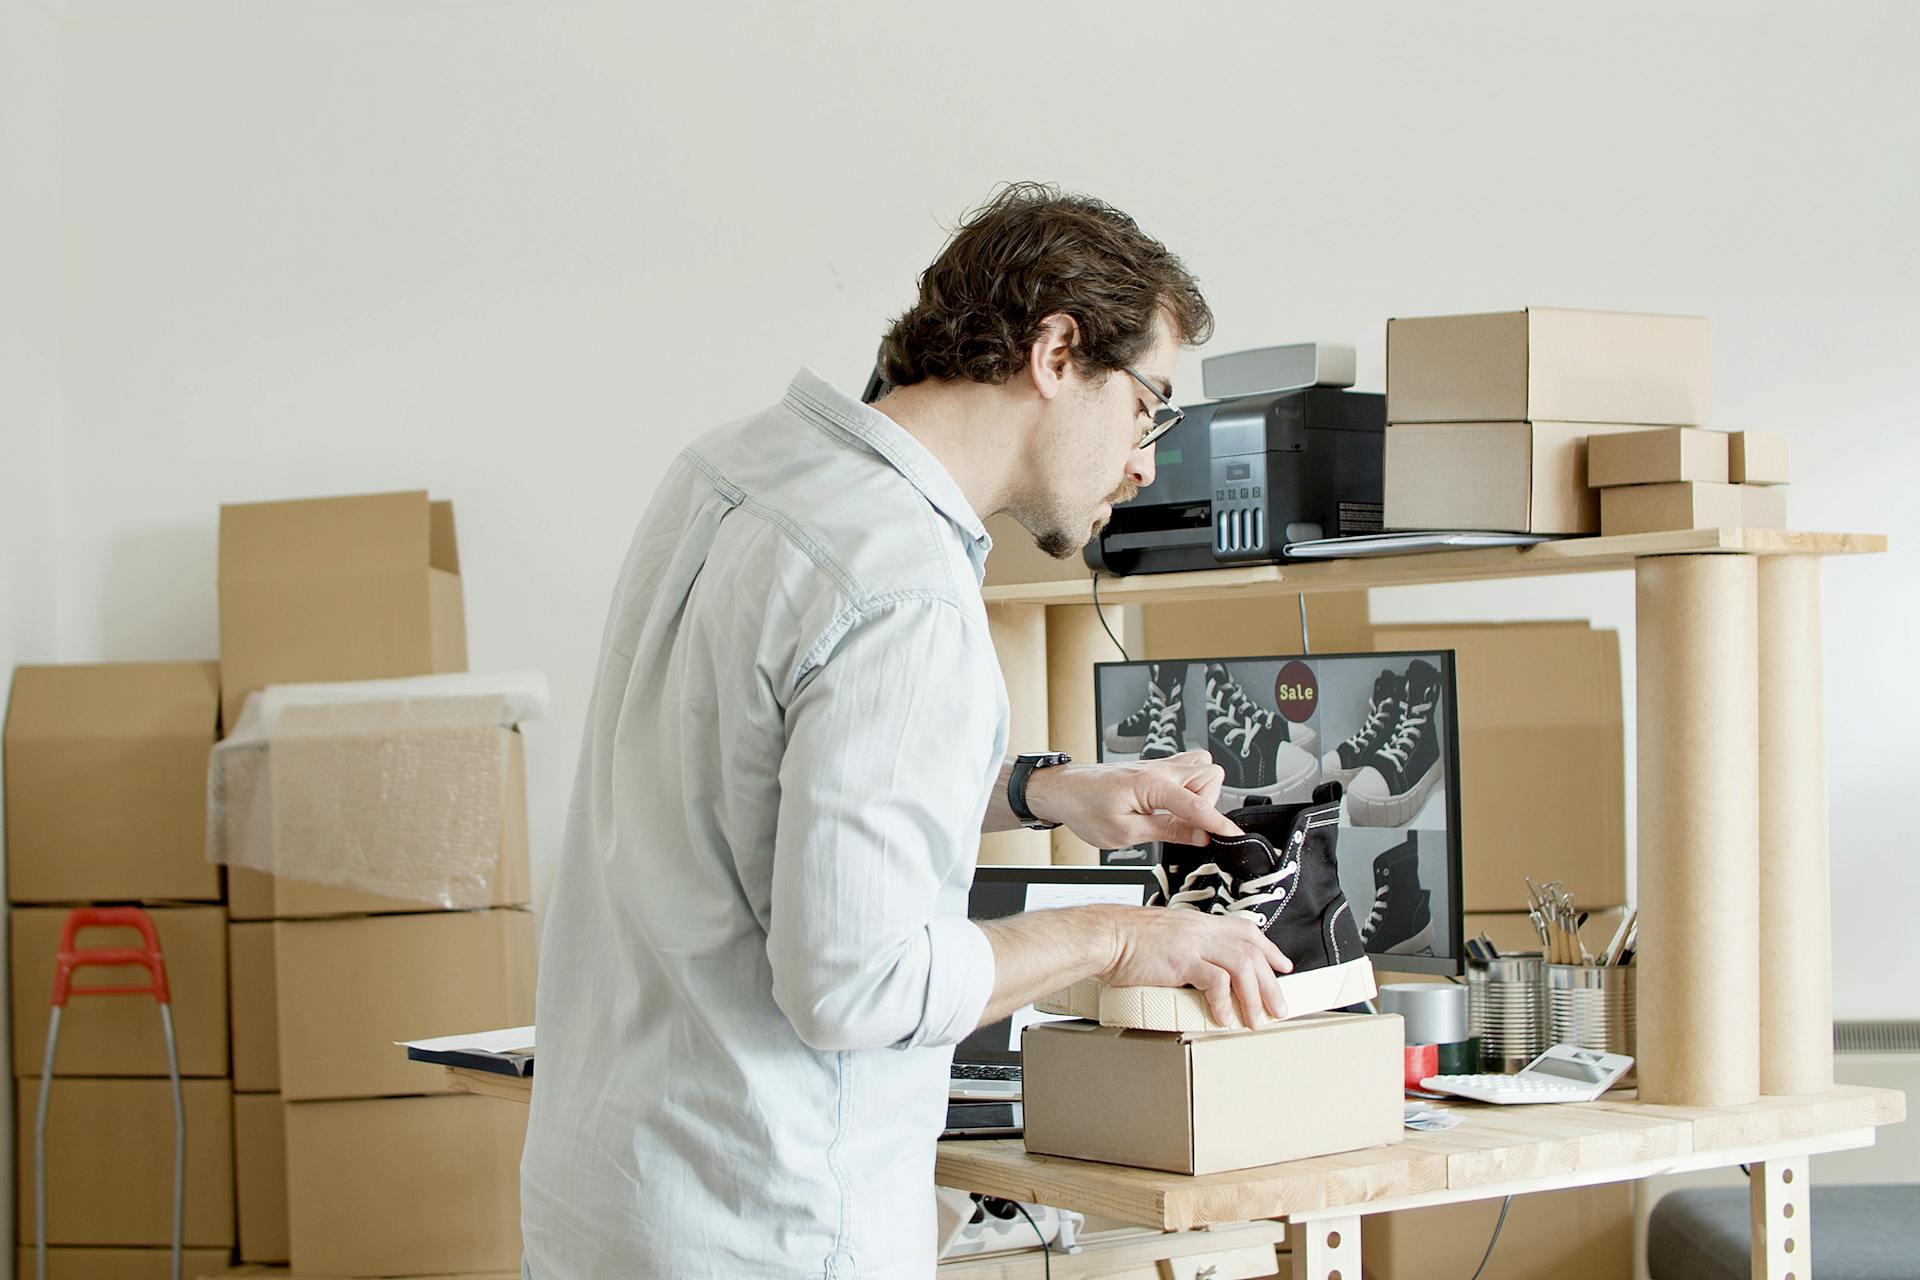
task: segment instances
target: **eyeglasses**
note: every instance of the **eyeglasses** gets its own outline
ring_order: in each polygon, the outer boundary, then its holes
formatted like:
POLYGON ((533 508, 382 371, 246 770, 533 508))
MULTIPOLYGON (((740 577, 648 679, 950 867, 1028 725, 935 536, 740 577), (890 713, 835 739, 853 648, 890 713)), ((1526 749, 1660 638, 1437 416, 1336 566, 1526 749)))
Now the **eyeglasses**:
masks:
POLYGON ((1153 396, 1161 407, 1151 411, 1151 423, 1144 431, 1136 443, 1136 450, 1143 449, 1154 443, 1182 421, 1185 412, 1175 405, 1156 387, 1134 368, 1126 366, 1125 371, 1153 396))

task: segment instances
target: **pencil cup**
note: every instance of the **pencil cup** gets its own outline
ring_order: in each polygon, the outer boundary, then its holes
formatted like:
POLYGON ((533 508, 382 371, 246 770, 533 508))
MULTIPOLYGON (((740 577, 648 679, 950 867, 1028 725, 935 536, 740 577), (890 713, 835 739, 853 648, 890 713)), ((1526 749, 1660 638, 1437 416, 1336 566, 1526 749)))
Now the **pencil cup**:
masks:
POLYGON ((1636 1011, 1635 966, 1546 965, 1550 1025, 1555 1042, 1606 1052, 1633 1056, 1636 1052, 1636 1011))
POLYGON ((1488 961, 1467 960, 1469 1030, 1480 1040, 1483 1070, 1516 1073, 1547 1047, 1549 1033, 1541 952, 1507 953, 1488 961))

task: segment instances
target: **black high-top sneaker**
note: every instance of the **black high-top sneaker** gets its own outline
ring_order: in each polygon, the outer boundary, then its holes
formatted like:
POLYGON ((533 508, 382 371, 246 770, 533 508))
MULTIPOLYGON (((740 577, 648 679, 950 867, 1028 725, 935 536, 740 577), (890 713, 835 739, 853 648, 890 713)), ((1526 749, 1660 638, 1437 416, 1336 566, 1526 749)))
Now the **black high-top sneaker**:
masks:
POLYGON ((1406 686, 1405 677, 1384 669, 1376 678, 1369 702, 1367 720, 1360 730, 1338 744, 1321 758, 1322 777, 1348 787, 1379 745, 1391 738, 1402 712, 1406 686))
POLYGON ((1285 718, 1256 704, 1232 678, 1226 665, 1217 662, 1206 665, 1208 752, 1226 773, 1220 794, 1231 805, 1243 805, 1256 793, 1276 804, 1301 803, 1308 801, 1318 777, 1319 763, 1310 752, 1318 737, 1309 727, 1291 724, 1285 718))
POLYGON ((1155 720, 1170 703, 1178 703, 1183 666, 1174 664, 1151 663, 1148 667, 1148 684, 1144 702, 1117 723, 1107 727, 1103 742, 1109 752, 1121 754, 1139 754, 1147 746, 1155 720))
POLYGON ((1438 727, 1433 720, 1440 709, 1441 685, 1438 669, 1418 658, 1407 667, 1405 704, 1391 736, 1378 746, 1351 783, 1347 795, 1347 814, 1353 826, 1402 826, 1413 819, 1440 775, 1441 761, 1438 727))
POLYGON ((1169 664, 1165 669, 1170 673, 1170 679, 1160 686, 1161 699, 1150 718, 1145 739, 1139 755, 1140 760, 1164 759, 1184 751, 1185 726, 1183 678, 1186 667, 1179 664, 1169 664))
POLYGON ((1375 893, 1372 909, 1361 934, 1364 949, 1373 954, 1432 955, 1434 934, 1429 892, 1421 887, 1418 872, 1418 834, 1410 831, 1405 841, 1377 856, 1373 865, 1375 893))
MULTIPOLYGON (((1230 838, 1215 837, 1207 847, 1165 844, 1159 887, 1149 904, 1251 918, 1294 964, 1293 972, 1278 977, 1288 1017, 1350 1006, 1372 998, 1377 990, 1356 922, 1339 885, 1336 850, 1341 794, 1339 784, 1322 784, 1308 803, 1241 808, 1229 815, 1247 834, 1230 838)), ((1166 1030, 1218 1029, 1201 996, 1191 989, 1113 987, 1100 994, 1099 1020, 1110 1025, 1166 1030)))

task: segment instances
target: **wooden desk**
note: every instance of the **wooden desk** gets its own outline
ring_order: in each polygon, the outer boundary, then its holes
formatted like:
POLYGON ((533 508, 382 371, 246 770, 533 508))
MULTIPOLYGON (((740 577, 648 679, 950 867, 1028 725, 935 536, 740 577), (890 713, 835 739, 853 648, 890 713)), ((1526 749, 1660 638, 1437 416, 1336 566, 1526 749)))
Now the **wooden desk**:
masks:
MULTIPOLYGON (((1594 1103, 1507 1108, 1462 1102, 1463 1124, 1441 1133, 1411 1133, 1398 1144, 1220 1174, 1188 1176, 1029 1153, 1019 1140, 941 1142, 934 1177, 939 1185, 1175 1231, 1281 1218, 1289 1225, 1295 1280, 1360 1277, 1360 1217, 1372 1214, 1746 1164, 1753 1170, 1755 1276, 1773 1280, 1808 1274, 1804 1241, 1810 1228, 1809 1156, 1872 1145, 1876 1127, 1905 1119, 1905 1097, 1899 1091, 1840 1086, 1823 1094, 1765 1097, 1754 1103, 1723 1108, 1642 1104, 1629 1092, 1594 1103)), ((524 1103, 530 1100, 532 1080, 448 1068, 455 1089, 524 1103)))
POLYGON ((1295 1280, 1361 1276, 1360 1219, 1364 1215, 1745 1164, 1753 1169, 1755 1276, 1776 1280, 1807 1273, 1805 1246, 1809 1221, 1808 1156, 1872 1145, 1875 1127, 1905 1118, 1905 1096, 1897 1091, 1842 1086, 1818 1096, 1768 1097, 1747 1105, 1704 1108, 1644 1104, 1630 1096, 1593 1103, 1508 1108, 1462 1103, 1465 1122, 1441 1133, 1411 1133, 1399 1144, 1221 1174, 1191 1177, 1028 1153, 1018 1140, 940 1144, 935 1179, 943 1186, 1050 1205, 1170 1229, 1279 1217, 1289 1224, 1295 1280))

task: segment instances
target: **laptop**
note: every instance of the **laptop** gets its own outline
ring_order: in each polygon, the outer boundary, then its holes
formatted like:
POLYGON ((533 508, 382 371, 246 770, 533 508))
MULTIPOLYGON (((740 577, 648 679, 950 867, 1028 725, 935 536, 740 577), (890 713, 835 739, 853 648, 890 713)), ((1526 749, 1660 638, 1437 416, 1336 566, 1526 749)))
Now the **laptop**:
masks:
MULTIPOLYGON (((968 917, 979 922, 1030 911, 1090 904, 1144 905, 1156 881, 1151 869, 1143 866, 1034 866, 984 865, 977 867, 969 898, 968 917)), ((958 1101, 1014 1102, 1020 1098, 1020 1039, 1022 1030, 1032 1023, 1057 1019, 1027 1006, 1008 1018, 978 1029, 956 1046, 951 1073, 949 1098, 958 1101)))

